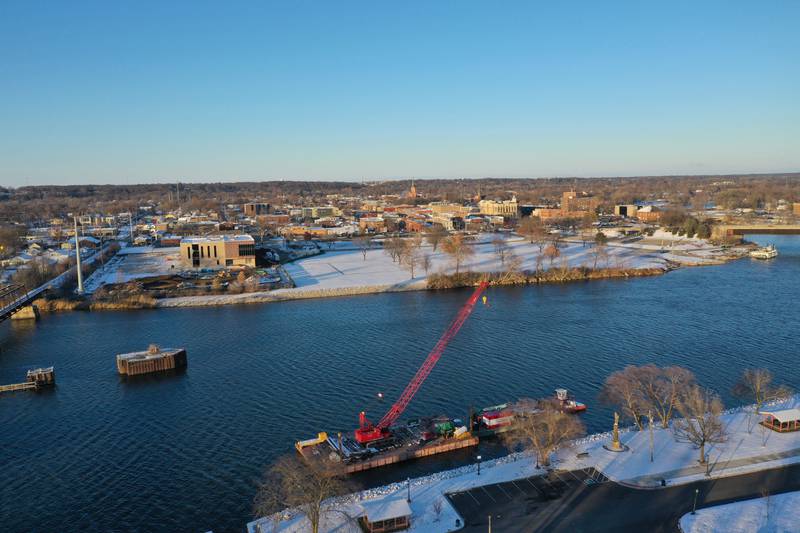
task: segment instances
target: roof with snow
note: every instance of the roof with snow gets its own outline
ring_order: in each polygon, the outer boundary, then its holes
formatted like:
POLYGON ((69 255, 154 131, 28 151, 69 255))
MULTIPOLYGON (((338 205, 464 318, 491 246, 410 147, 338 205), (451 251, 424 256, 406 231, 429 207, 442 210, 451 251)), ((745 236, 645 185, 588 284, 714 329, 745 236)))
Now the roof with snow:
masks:
POLYGON ((181 241, 182 244, 188 243, 191 244, 201 244, 220 241, 229 242, 254 243, 255 242, 252 236, 244 234, 238 235, 223 235, 211 236, 189 237, 184 237, 181 241))
POLYGON ((395 518, 408 517, 412 515, 411 509, 404 497, 399 497, 391 498, 390 497, 373 500, 368 500, 361 503, 363 509, 367 518, 371 522, 376 522, 388 520, 395 518))
POLYGON ((771 411, 762 411, 762 413, 766 415, 771 416, 781 422, 785 422, 794 421, 800 420, 800 408, 793 408, 791 409, 787 409, 771 411))

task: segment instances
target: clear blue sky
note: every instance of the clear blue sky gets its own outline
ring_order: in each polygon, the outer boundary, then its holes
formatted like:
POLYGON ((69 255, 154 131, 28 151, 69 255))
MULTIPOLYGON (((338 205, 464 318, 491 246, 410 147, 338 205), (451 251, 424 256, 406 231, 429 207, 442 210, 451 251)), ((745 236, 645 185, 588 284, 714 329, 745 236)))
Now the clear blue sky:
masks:
POLYGON ((482 176, 574 176, 789 171, 800 171, 800 1, 540 2, 303 2, 53 1, 0 1, 0 185, 7 185, 261 179, 339 179, 482 176))

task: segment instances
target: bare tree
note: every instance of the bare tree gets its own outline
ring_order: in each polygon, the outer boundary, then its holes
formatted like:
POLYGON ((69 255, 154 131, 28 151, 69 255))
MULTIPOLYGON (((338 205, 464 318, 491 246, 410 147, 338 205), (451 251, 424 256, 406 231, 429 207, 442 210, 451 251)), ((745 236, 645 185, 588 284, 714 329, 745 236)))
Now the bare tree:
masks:
POLYGON ((399 244, 398 259, 401 265, 410 271, 412 280, 414 278, 416 269, 421 265, 422 256, 421 252, 422 240, 421 236, 415 236, 414 238, 404 241, 399 244))
POLYGON ((450 256, 455 266, 455 272, 457 275, 463 262, 473 256, 475 254, 473 247, 466 243, 461 234, 456 234, 444 240, 442 244, 442 248, 445 253, 450 256))
POLYGON ((448 233, 440 224, 435 224, 427 229, 425 233, 425 237, 428 243, 433 247, 433 251, 436 252, 439 245, 442 241, 448 237, 448 233))
POLYGON ((550 456, 557 448, 571 440, 581 436, 585 433, 585 428, 579 418, 562 412, 549 403, 539 405, 536 401, 523 399, 514 406, 515 416, 510 431, 502 434, 503 439, 510 449, 520 448, 537 454, 540 465, 549 466, 550 462, 550 456), (544 407, 538 410, 535 406, 544 407))
POLYGON ((720 418, 723 410, 723 405, 718 395, 697 385, 691 385, 676 406, 678 411, 683 418, 676 419, 673 424, 673 432, 677 440, 690 443, 699 448, 700 457, 699 461, 702 465, 706 463, 705 446, 709 444, 725 442, 726 438, 726 430, 720 418))
POLYGON ((639 430, 643 429, 642 419, 647 409, 647 404, 642 390, 638 367, 630 365, 621 370, 617 371, 608 376, 600 392, 600 399, 605 403, 618 407, 621 411, 625 418, 632 420, 639 430))
POLYGON ((426 277, 429 271, 432 266, 432 259, 430 254, 424 253, 420 257, 420 265, 424 270, 426 277))
POLYGON ((555 259, 561 255, 558 247, 553 243, 547 245, 544 251, 544 256, 549 259, 549 264, 551 268, 555 259))
POLYGON ((287 455, 278 459, 265 473, 263 480, 260 484, 254 501, 253 512, 256 517, 268 516, 287 508, 296 510, 301 513, 309 520, 311 533, 318 533, 321 520, 324 515, 334 512, 341 512, 331 498, 346 493, 350 488, 344 480, 341 469, 337 468, 335 463, 322 459, 303 460, 294 455, 287 455))
POLYGON ((638 374, 641 384, 643 396, 647 407, 656 413, 661 422, 663 428, 668 428, 677 405, 686 394, 688 389, 695 384, 695 378, 692 372, 687 369, 675 366, 660 368, 651 364, 643 366, 638 369, 638 374))
POLYGON ((791 390, 785 386, 777 386, 773 385, 773 377, 771 372, 766 369, 746 369, 732 390, 734 396, 750 401, 755 404, 755 413, 758 414, 765 403, 785 398, 791 395, 791 390))
POLYGON ((519 234, 528 238, 531 244, 537 244, 539 247, 539 252, 542 253, 546 242, 547 232, 539 217, 530 216, 522 219, 517 230, 519 234))
POLYGON ((373 246, 373 242, 371 238, 367 235, 362 235, 357 237, 353 238, 353 242, 362 254, 364 262, 366 259, 367 253, 373 246))
POLYGON ((602 260, 608 263, 608 253, 606 248, 607 244, 607 238, 603 232, 597 232, 595 239, 595 245, 592 251, 592 254, 594 258, 593 269, 596 270, 598 262, 602 260))
POLYGON ((506 258, 510 250, 510 248, 506 240, 502 237, 498 235, 492 240, 492 244, 496 255, 500 261, 501 265, 505 265, 506 258))
POLYGON ((405 253, 406 243, 405 239, 398 237, 392 237, 384 241, 384 252, 391 257, 393 262, 400 261, 402 255, 405 253))

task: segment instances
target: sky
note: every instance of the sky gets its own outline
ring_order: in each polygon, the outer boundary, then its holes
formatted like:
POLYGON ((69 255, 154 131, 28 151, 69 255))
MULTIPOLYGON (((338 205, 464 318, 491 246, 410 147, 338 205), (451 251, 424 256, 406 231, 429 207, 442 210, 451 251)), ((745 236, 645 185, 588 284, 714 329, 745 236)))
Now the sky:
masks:
POLYGON ((544 2, 472 2, 468 1, 334 2, 73 1, 1 0, 0 5, 0 185, 225 181, 275 179, 353 180, 416 177, 518 177, 698 174, 800 171, 800 1, 544 2))

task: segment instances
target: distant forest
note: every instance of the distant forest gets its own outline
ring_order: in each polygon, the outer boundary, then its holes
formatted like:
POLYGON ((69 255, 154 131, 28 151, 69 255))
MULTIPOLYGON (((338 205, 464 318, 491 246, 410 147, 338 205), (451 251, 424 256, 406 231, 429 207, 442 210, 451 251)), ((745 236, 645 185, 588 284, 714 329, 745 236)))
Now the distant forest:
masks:
MULTIPOLYGON (((151 205, 163 210, 180 207, 185 211, 212 209, 223 211, 222 206, 250 201, 262 201, 278 205, 329 204, 329 194, 349 197, 376 198, 394 195, 400 197, 393 203, 409 203, 405 196, 413 181, 407 180, 352 182, 272 181, 254 182, 115 185, 31 186, 16 188, 0 188, 0 222, 34 223, 70 213, 117 213, 135 210, 140 206, 151 205)), ((439 200, 462 202, 480 196, 484 198, 509 198, 513 193, 521 203, 538 204, 557 203, 563 191, 572 189, 598 196, 606 208, 614 204, 663 199, 677 206, 697 207, 711 201, 725 208, 761 208, 773 205, 779 200, 800 201, 800 173, 778 174, 601 178, 553 178, 523 179, 519 178, 449 179, 413 180, 420 197, 413 201, 420 203, 439 200)))

